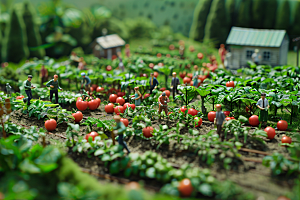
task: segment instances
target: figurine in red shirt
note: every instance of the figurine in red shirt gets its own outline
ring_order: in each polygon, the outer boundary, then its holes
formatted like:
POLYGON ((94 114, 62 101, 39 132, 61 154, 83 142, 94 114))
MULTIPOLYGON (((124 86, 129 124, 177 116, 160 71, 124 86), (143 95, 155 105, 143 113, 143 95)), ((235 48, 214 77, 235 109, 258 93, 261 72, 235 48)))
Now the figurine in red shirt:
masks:
POLYGON ((47 82, 48 76, 48 71, 43 64, 40 71, 41 85, 43 88, 43 83, 46 82, 47 82))
POLYGON ((165 112, 166 116, 168 116, 168 112, 167 103, 170 102, 169 98, 167 97, 165 92, 163 92, 161 96, 159 96, 158 100, 159 106, 159 110, 158 112, 159 116, 159 120, 161 117, 161 115, 160 115, 163 109, 165 112))

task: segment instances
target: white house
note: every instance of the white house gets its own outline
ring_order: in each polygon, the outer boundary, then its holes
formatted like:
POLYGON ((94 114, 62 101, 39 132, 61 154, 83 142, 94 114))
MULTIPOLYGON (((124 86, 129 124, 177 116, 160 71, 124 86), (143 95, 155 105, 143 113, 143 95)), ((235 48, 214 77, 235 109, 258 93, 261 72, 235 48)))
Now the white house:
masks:
POLYGON ((289 45, 289 39, 287 34, 285 30, 276 30, 258 29, 242 28, 236 27, 232 27, 232 28, 226 42, 229 50, 228 56, 227 54, 226 59, 227 66, 231 69, 237 69, 243 66, 246 66, 248 61, 252 61, 252 54, 254 53, 255 49, 259 49, 259 54, 261 58, 258 64, 275 66, 282 65, 286 65, 289 45))

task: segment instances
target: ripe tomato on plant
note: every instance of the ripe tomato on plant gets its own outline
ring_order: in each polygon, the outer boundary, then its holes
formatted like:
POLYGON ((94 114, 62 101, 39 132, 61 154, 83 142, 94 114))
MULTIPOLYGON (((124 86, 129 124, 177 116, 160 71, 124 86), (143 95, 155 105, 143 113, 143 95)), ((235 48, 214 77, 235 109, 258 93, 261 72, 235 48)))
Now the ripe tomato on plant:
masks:
POLYGON ((94 138, 92 139, 94 142, 95 137, 99 135, 97 132, 92 131, 92 132, 86 135, 85 138, 88 142, 88 138, 90 137, 94 138))
POLYGON ((125 101, 122 97, 118 97, 116 100, 116 104, 117 103, 123 106, 125 102, 125 101))
POLYGON ((214 122, 214 120, 216 116, 216 112, 214 111, 212 111, 208 113, 208 119, 210 122, 214 122))
POLYGON ((116 94, 111 94, 109 97, 109 101, 112 103, 116 103, 116 101, 118 97, 116 94))
POLYGON ((276 133, 275 134, 275 129, 271 127, 267 127, 263 130, 267 133, 268 137, 266 138, 271 139, 273 139, 275 137, 276 133))
POLYGON ((253 115, 249 118, 249 122, 251 126, 258 126, 259 124, 259 119, 257 115, 253 115))
POLYGON ((188 114, 193 115, 191 116, 196 116, 198 113, 198 111, 192 108, 191 108, 188 110, 188 114))
POLYGON ((104 88, 100 87, 97 87, 96 90, 97 93, 104 92, 104 88))
POLYGON ((121 97, 125 96, 125 92, 117 92, 117 96, 120 97, 121 97))
POLYGON ((133 109, 131 110, 135 110, 135 106, 136 108, 135 104, 130 104, 129 106, 133 109))
POLYGON ((17 95, 16 99, 23 99, 25 97, 22 95, 18 96, 17 95))
POLYGON ((117 114, 124 113, 124 109, 123 106, 116 106, 114 109, 115 114, 117 114))
POLYGON ((183 80, 184 84, 192 82, 190 81, 192 80, 188 77, 184 77, 183 80))
POLYGON ((151 96, 149 95, 151 94, 147 93, 144 95, 144 99, 145 99, 149 97, 151 96))
POLYGON ((98 104, 97 109, 99 107, 101 103, 101 99, 99 98, 94 99, 98 102, 98 104))
POLYGON ((154 72, 153 74, 155 78, 157 78, 159 74, 158 72, 154 72))
POLYGON ((285 135, 283 135, 281 141, 283 143, 287 143, 291 144, 292 143, 292 139, 289 137, 285 135))
POLYGON ((231 117, 226 117, 225 120, 227 121, 231 120, 231 117))
POLYGON ((185 113, 186 109, 187 110, 186 106, 184 106, 180 108, 179 113, 180 111, 184 113, 185 113))
POLYGON ((163 55, 161 53, 157 53, 157 57, 159 58, 163 55))
POLYGON ((167 97, 169 97, 171 93, 169 90, 167 90, 163 91, 165 92, 167 97))
POLYGON ((90 87, 90 92, 93 92, 94 90, 94 88, 92 87, 90 87))
POLYGON ((288 125, 287 121, 284 120, 280 120, 279 122, 278 120, 277 127, 279 130, 283 131, 287 130, 288 126, 288 125))
POLYGON ((94 100, 92 100, 88 102, 88 106, 90 110, 96 110, 98 107, 98 101, 94 100))
POLYGON ((75 122, 78 123, 83 119, 83 115, 82 112, 78 111, 77 112, 72 114, 72 115, 75 119, 75 122))
POLYGON ((164 87, 160 88, 159 90, 163 92, 164 91, 167 89, 164 87))
POLYGON ((57 124, 56 120, 52 119, 48 120, 46 120, 45 123, 45 127, 47 131, 52 131, 56 129, 57 125, 57 124))
POLYGON ((112 69, 112 68, 109 64, 106 68, 107 71, 111 71, 112 69))
POLYGON ((109 104, 105 106, 105 112, 108 113, 113 113, 114 111, 114 104, 110 103, 109 104))
POLYGON ((125 111, 127 107, 130 107, 130 103, 125 103, 123 106, 123 107, 125 111))
POLYGON ((202 53, 198 53, 197 56, 199 59, 203 59, 203 54, 202 53))
POLYGON ((128 119, 122 118, 119 120, 126 126, 124 127, 128 127, 129 122, 128 119))
POLYGON ((151 127, 146 127, 144 128, 143 128, 142 132, 145 137, 148 138, 152 137, 153 135, 152 136, 153 130, 153 128, 151 127))
POLYGON ((196 117, 194 119, 194 127, 200 127, 202 124, 202 118, 196 117))
POLYGON ((178 189, 181 195, 181 196, 185 197, 189 197, 192 194, 193 190, 192 184, 190 180, 187 178, 186 178, 181 181, 180 182, 178 186, 178 189))
POLYGON ((234 87, 234 82, 232 81, 228 81, 230 82, 226 82, 226 87, 234 87))
POLYGON ((224 112, 225 116, 229 116, 230 115, 230 111, 224 111, 223 114, 224 112))
POLYGON ((154 68, 154 64, 152 63, 150 63, 149 66, 152 70, 154 68))
POLYGON ((86 110, 88 106, 88 102, 87 101, 83 101, 79 99, 76 103, 76 105, 77 109, 82 111, 86 110))
POLYGON ((191 79, 193 78, 193 74, 192 73, 188 73, 187 76, 188 77, 191 79))

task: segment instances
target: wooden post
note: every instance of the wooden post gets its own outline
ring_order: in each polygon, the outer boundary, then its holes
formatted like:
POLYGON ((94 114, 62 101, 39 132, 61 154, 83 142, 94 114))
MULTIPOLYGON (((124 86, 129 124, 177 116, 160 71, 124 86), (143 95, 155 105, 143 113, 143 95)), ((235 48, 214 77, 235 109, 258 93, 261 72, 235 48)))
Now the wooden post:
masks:
POLYGON ((115 145, 115 136, 112 129, 111 133, 112 141, 113 141, 113 145, 115 145))
POLYGON ((43 136, 43 148, 45 148, 46 147, 45 136, 43 136))

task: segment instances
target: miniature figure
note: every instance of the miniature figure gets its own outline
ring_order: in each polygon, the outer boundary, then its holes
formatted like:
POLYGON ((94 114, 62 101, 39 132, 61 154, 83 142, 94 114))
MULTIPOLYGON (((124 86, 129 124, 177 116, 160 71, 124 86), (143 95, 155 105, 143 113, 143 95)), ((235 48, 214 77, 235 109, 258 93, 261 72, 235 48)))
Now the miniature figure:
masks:
POLYGON ((127 44, 125 46, 125 53, 128 58, 130 57, 130 46, 131 45, 127 44))
POLYGON ((264 122, 265 127, 267 125, 268 117, 268 110, 270 106, 269 107, 269 103, 267 99, 266 98, 266 93, 261 93, 261 99, 259 99, 256 105, 257 105, 257 106, 260 110, 259 119, 260 123, 264 122))
POLYGON ((159 112, 158 110, 159 118, 160 120, 161 116, 162 115, 160 115, 163 109, 165 112, 166 116, 168 116, 168 110, 167 103, 170 102, 169 98, 167 97, 165 92, 164 91, 161 95, 161 97, 160 95, 158 99, 159 105, 159 112))
POLYGON ((222 63, 224 66, 224 63, 227 51, 226 52, 225 45, 223 44, 221 44, 219 50, 219 54, 221 58, 222 63))
POLYGON ((52 101, 53 95, 54 93, 55 95, 55 104, 58 104, 58 89, 62 90, 60 91, 64 90, 59 86, 58 77, 58 75, 54 75, 54 79, 50 80, 46 85, 48 87, 50 87, 50 101, 52 101))
POLYGON ((83 76, 83 81, 81 85, 81 89, 82 88, 84 83, 85 83, 85 90, 90 92, 90 87, 91 81, 89 77, 88 76, 87 77, 85 73, 81 73, 82 78, 83 76))
POLYGON ((179 43, 179 53, 182 60, 184 58, 185 48, 185 44, 183 40, 180 40, 179 43))
POLYGON ((116 53, 118 54, 119 61, 119 65, 118 66, 121 71, 124 72, 125 68, 124 69, 124 64, 123 64, 121 56, 121 52, 116 53))
POLYGON ((135 95, 133 99, 135 100, 135 106, 140 106, 141 102, 142 95, 139 91, 139 87, 135 87, 134 89, 135 91, 135 95))
POLYGON ((79 60, 78 66, 78 70, 84 70, 85 68, 86 62, 85 62, 83 57, 80 57, 79 60))
POLYGON ((10 97, 11 96, 12 88, 9 83, 6 83, 6 89, 7 93, 9 96, 10 97))
POLYGON ((159 84, 156 78, 155 78, 153 73, 151 73, 150 76, 151 76, 150 79, 149 84, 150 82, 150 94, 152 94, 152 90, 157 88, 158 84, 159 84))
POLYGON ((173 94, 173 99, 175 99, 175 95, 178 94, 177 86, 180 85, 179 77, 178 79, 176 76, 177 75, 176 72, 174 72, 172 73, 173 77, 171 83, 171 87, 173 94))
POLYGON ((30 105, 30 101, 32 98, 32 94, 31 89, 32 89, 36 88, 31 84, 32 76, 33 75, 28 75, 28 79, 26 80, 24 85, 25 91, 27 95, 28 99, 27 97, 27 103, 28 107, 30 105))
POLYGON ((226 116, 225 115, 222 111, 222 106, 219 104, 217 104, 216 107, 217 113, 216 111, 216 116, 214 120, 214 124, 218 125, 217 126, 217 133, 223 142, 224 138, 224 135, 222 130, 223 126, 226 121, 225 120, 226 116))
POLYGON ((43 87, 43 83, 47 81, 48 77, 48 71, 43 64, 40 71, 41 85, 41 87, 43 87))
POLYGON ((126 149, 129 154, 130 152, 130 151, 127 146, 125 142, 123 140, 124 136, 123 134, 126 130, 126 128, 124 124, 120 121, 121 119, 120 115, 116 115, 115 114, 114 119, 117 125, 118 126, 114 127, 114 131, 113 132, 114 134, 120 136, 118 137, 118 141, 119 145, 121 145, 126 149))
POLYGON ((261 58, 260 54, 259 53, 259 49, 255 49, 255 53, 252 54, 252 61, 257 65, 259 65, 259 61, 261 58))

